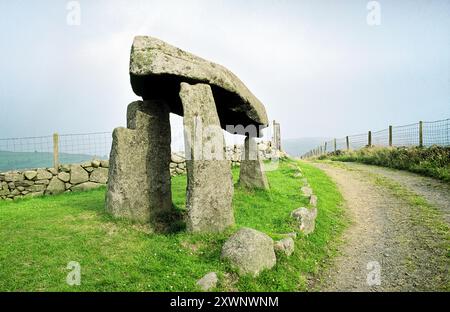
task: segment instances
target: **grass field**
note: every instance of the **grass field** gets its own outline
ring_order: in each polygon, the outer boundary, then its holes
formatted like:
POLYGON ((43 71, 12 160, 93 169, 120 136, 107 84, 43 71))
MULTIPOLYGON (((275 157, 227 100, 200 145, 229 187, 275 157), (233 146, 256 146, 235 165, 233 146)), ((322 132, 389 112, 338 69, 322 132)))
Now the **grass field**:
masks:
MULTIPOLYGON (((105 189, 9 202, 0 202, 0 291, 196 291, 196 281, 208 272, 215 271, 219 277, 218 291, 303 291, 309 289, 309 279, 320 275, 322 266, 334 253, 339 236, 346 223, 342 206, 342 199, 333 182, 321 171, 307 164, 288 160, 281 162, 279 170, 268 172, 271 191, 247 191, 236 186, 233 204, 235 210, 236 226, 225 233, 219 234, 191 234, 181 231, 166 235, 152 233, 145 226, 114 219, 104 212, 105 189), (301 180, 294 176, 297 166, 301 168, 319 199, 316 231, 308 237, 298 235, 294 254, 290 257, 278 255, 277 266, 271 270, 263 272, 258 278, 240 277, 225 263, 220 260, 221 247, 226 239, 240 227, 250 227, 264 232, 275 239, 280 238, 280 234, 292 232, 295 228, 290 216, 291 211, 306 204, 307 200, 300 193, 301 180), (81 286, 70 286, 66 284, 67 266, 71 260, 81 264, 81 286)), ((186 176, 173 177, 173 199, 176 206, 183 211, 185 202, 186 176)), ((233 174, 236 182, 239 172, 234 169, 233 174)))

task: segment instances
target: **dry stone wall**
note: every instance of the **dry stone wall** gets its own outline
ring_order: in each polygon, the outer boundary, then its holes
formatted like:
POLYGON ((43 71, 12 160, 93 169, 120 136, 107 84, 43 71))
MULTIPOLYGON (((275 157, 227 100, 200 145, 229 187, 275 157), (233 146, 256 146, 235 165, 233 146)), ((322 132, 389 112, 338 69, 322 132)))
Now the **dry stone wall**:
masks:
MULTIPOLYGON (((32 169, 23 171, 13 171, 0 173, 0 200, 10 200, 37 196, 58 194, 65 192, 88 190, 106 185, 108 178, 109 160, 93 160, 81 164, 61 165, 58 170, 51 168, 32 169)), ((286 156, 286 154, 273 148, 271 142, 258 142, 258 148, 260 159, 272 159, 276 157, 281 158, 286 156)), ((171 176, 186 174, 186 162, 184 156, 179 153, 172 153, 170 168, 171 176)), ((240 145, 226 146, 226 156, 231 162, 233 167, 239 167, 241 162, 243 147, 240 145)))

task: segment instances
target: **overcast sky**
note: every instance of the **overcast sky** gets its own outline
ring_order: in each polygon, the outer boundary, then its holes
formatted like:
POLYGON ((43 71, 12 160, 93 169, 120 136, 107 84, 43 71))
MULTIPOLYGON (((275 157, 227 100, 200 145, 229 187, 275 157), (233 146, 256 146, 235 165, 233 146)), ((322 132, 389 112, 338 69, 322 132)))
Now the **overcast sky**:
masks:
MULTIPOLYGON (((205 58, 221 64, 233 71, 265 105, 270 119, 275 119, 281 123, 283 137, 340 136, 385 128, 389 124, 399 125, 424 120, 434 120, 450 117, 450 1, 379 1, 381 9, 381 25, 371 27, 367 22, 367 1, 360 0, 330 1, 267 0, 249 1, 113 1, 79 1, 81 9, 81 25, 73 26, 67 25, 67 0, 19 1, 0 1, 0 138, 51 134, 55 131, 62 133, 76 133, 110 131, 115 127, 125 125, 126 106, 138 98, 132 91, 129 81, 128 66, 130 49, 134 35, 151 35, 205 58)), ((180 129, 180 118, 174 118, 175 133, 180 129)))

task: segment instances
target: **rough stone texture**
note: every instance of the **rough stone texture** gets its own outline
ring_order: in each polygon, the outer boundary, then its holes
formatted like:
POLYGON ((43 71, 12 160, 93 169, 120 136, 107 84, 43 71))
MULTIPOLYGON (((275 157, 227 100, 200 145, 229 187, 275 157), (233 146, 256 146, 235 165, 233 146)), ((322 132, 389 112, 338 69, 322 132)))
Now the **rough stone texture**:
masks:
POLYGON ((54 168, 47 168, 48 171, 54 176, 58 174, 58 169, 54 168))
POLYGON ((48 180, 52 179, 53 176, 54 175, 47 170, 45 169, 38 169, 37 171, 37 175, 36 179, 39 180, 48 180))
POLYGON ((101 164, 99 160, 93 160, 91 163, 92 167, 96 168, 100 167, 100 163, 101 164))
POLYGON ((108 180, 108 169, 106 168, 102 168, 96 167, 98 168, 94 169, 90 176, 89 180, 92 182, 106 184, 108 180))
POLYGON ((71 187, 71 190, 74 191, 84 191, 91 190, 97 188, 102 185, 104 185, 105 184, 101 184, 92 182, 86 182, 84 183, 78 184, 71 187))
POLYGON ((104 168, 109 168, 109 160, 101 160, 100 162, 100 166, 104 168))
POLYGON ((137 36, 134 40, 130 60, 130 74, 131 82, 134 92, 144 98, 155 97, 167 99, 170 104, 171 111, 176 114, 183 115, 183 110, 180 102, 176 95, 180 82, 202 83, 209 84, 213 91, 222 126, 240 124, 246 126, 252 124, 257 126, 261 125, 267 127, 268 123, 267 115, 263 105, 234 74, 222 66, 208 61, 170 45, 158 39, 144 36, 137 36))
POLYGON ((108 188, 106 200, 106 210, 115 216, 122 217, 141 222, 154 222, 161 216, 172 211, 171 184, 169 165, 171 157, 170 145, 171 137, 168 106, 162 101, 139 101, 131 103, 128 107, 127 116, 127 128, 116 128, 113 133, 113 141, 109 166, 108 188))
POLYGON ((66 188, 65 187, 65 183, 55 176, 56 177, 53 177, 46 189, 45 192, 45 194, 53 195, 54 194, 59 194, 64 192, 66 188))
POLYGON ((218 280, 217 274, 215 272, 211 272, 207 274, 204 277, 197 281, 197 286, 198 286, 204 291, 208 291, 216 287, 218 280))
POLYGON ((210 86, 204 84, 190 85, 186 83, 181 83, 180 96, 184 109, 184 127, 189 134, 185 143, 186 149, 186 155, 190 155, 186 160, 188 179, 186 206, 188 211, 187 220, 187 229, 192 232, 220 232, 234 224, 234 218, 232 204, 232 199, 234 190, 231 172, 231 162, 224 159, 224 136, 219 124, 219 120, 210 86), (215 151, 210 147, 214 145, 215 151))
POLYGON ((291 237, 288 237, 274 243, 274 249, 284 253, 285 255, 290 256, 294 251, 295 246, 294 241, 291 237))
POLYGON ((6 174, 5 172, 4 180, 7 182, 11 182, 22 181, 24 178, 22 173, 16 172, 7 172, 6 174))
POLYGON ((35 171, 25 171, 24 174, 25 178, 29 180, 32 180, 37 177, 37 172, 35 171))
POLYGON ((221 257, 229 260, 232 265, 236 267, 241 275, 248 274, 256 276, 263 270, 272 268, 276 263, 276 259, 273 240, 265 234, 253 229, 246 228, 242 228, 226 241, 222 249, 221 257))
POLYGON ((71 167, 70 165, 70 170, 71 174, 70 183, 74 185, 83 183, 89 181, 89 175, 88 173, 82 166, 78 165, 72 165, 71 167))
POLYGON ((301 189, 302 192, 304 196, 311 197, 309 196, 313 195, 313 191, 310 187, 306 186, 303 186, 301 189))
POLYGON ((250 189, 255 189, 253 188, 269 190, 269 184, 266 176, 264 171, 263 164, 261 160, 258 151, 258 147, 255 138, 251 137, 247 137, 245 140, 244 150, 241 163, 240 170, 239 183, 243 186, 250 189))
POLYGON ((66 172, 61 172, 58 174, 58 178, 62 181, 66 183, 70 181, 70 173, 66 172))
POLYGON ((318 199, 316 195, 311 195, 310 198, 310 205, 314 207, 318 207, 317 206, 318 199))
POLYGON ((291 216, 296 219, 299 223, 299 230, 306 235, 307 235, 313 232, 315 228, 315 222, 317 215, 317 208, 308 209, 304 207, 302 207, 295 210, 291 213, 291 216))

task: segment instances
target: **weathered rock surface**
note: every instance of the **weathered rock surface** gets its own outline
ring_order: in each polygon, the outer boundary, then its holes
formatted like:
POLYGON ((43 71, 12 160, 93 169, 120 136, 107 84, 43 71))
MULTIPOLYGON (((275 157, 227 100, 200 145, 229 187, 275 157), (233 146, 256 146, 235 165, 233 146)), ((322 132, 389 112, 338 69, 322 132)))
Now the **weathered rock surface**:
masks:
POLYGON ((218 280, 217 274, 215 272, 211 272, 207 274, 199 280, 198 280, 196 284, 204 291, 208 291, 216 287, 218 280))
POLYGON ((248 228, 242 228, 226 241, 222 249, 221 257, 230 261, 231 264, 236 267, 241 275, 250 274, 257 276, 263 269, 271 269, 276 263, 276 258, 274 250, 274 244, 272 239, 264 233, 248 228))
POLYGON ((58 175, 58 177, 61 181, 66 183, 70 181, 70 173, 66 172, 60 172, 58 175))
POLYGON ((165 98, 170 104, 171 112, 183 115, 182 105, 177 97, 177 91, 181 82, 203 83, 211 85, 222 126, 239 124, 246 126, 252 124, 256 126, 260 125, 267 126, 268 122, 267 114, 263 105, 234 74, 222 66, 208 61, 170 45, 158 39, 144 36, 137 36, 134 40, 130 60, 130 74, 131 82, 134 92, 145 99, 152 98, 165 98))
POLYGON ((210 86, 204 84, 190 85, 186 83, 181 83, 180 96, 184 109, 184 128, 190 134, 185 142, 187 159, 186 163, 188 179, 186 206, 188 212, 187 219, 187 229, 192 232, 219 232, 234 224, 234 218, 232 204, 232 199, 234 190, 231 172, 231 162, 224 159, 224 136, 219 124, 219 120, 210 86), (198 134, 199 123, 201 123, 201 129, 206 130, 198 134))
POLYGON ((314 207, 318 207, 317 206, 318 199, 316 195, 311 195, 310 198, 310 205, 314 207))
POLYGON ((302 192, 304 196, 311 197, 309 196, 313 195, 313 191, 310 187, 306 186, 303 186, 301 189, 302 192))
POLYGON ((262 189, 269 190, 269 184, 266 176, 264 171, 263 164, 260 158, 258 149, 255 138, 251 137, 247 137, 245 140, 243 157, 241 161, 240 170, 239 183, 243 186, 250 189, 262 189))
POLYGON ((109 166, 108 190, 106 200, 106 210, 115 216, 122 217, 141 222, 154 222, 161 216, 172 211, 171 180, 169 166, 171 155, 170 147, 171 137, 168 106, 163 101, 138 101, 129 104, 127 114, 127 128, 116 128, 113 133, 113 141, 109 166))
POLYGON ((89 181, 89 175, 88 173, 82 166, 78 165, 72 165, 71 164, 70 169, 71 174, 70 183, 74 185, 83 183, 89 181))
POLYGON ((25 171, 24 174, 25 178, 29 180, 33 180, 35 177, 36 179, 37 173, 36 171, 25 171))
POLYGON ((106 184, 108 180, 108 169, 106 168, 102 168, 96 167, 98 168, 94 169, 90 175, 90 176, 89 180, 92 182, 106 184))
POLYGON ((290 237, 287 237, 274 243, 274 249, 279 251, 282 252, 288 256, 292 255, 292 254, 294 251, 295 245, 294 240, 290 237))
POLYGON ((315 222, 317 215, 317 208, 308 209, 304 207, 302 207, 295 210, 291 213, 291 216, 297 220, 299 224, 299 230, 305 234, 306 235, 307 235, 313 232, 315 228, 315 222))
POLYGON ((97 188, 102 185, 102 184, 91 182, 83 182, 85 183, 78 184, 71 187, 71 190, 74 191, 86 191, 91 190, 97 188))
POLYGON ((56 177, 53 177, 46 189, 45 192, 47 194, 51 195, 63 193, 66 189, 65 187, 65 183, 55 176, 56 177))
POLYGON ((37 175, 36 179, 39 180, 48 180, 52 179, 53 176, 54 175, 47 170, 45 169, 38 169, 37 171, 37 175))

